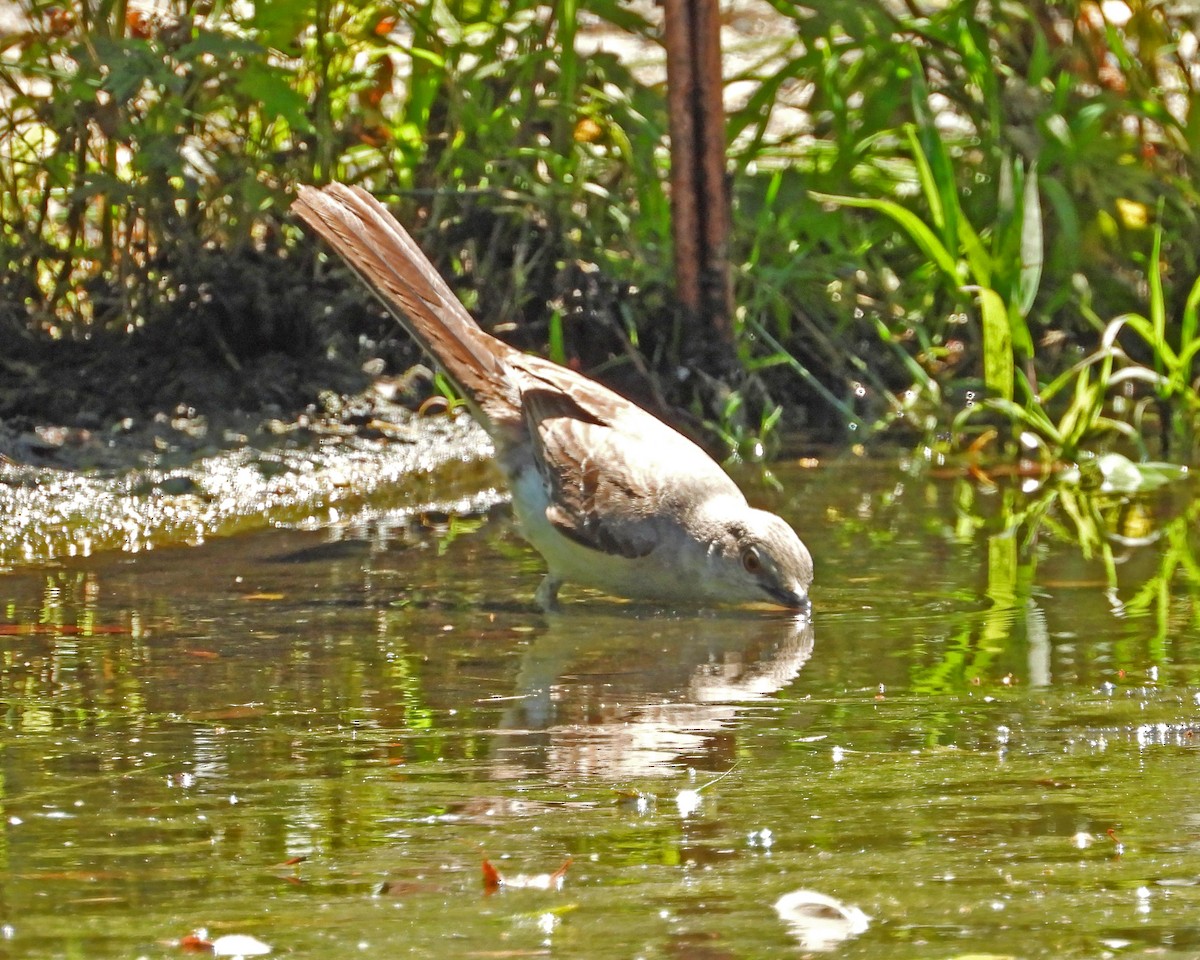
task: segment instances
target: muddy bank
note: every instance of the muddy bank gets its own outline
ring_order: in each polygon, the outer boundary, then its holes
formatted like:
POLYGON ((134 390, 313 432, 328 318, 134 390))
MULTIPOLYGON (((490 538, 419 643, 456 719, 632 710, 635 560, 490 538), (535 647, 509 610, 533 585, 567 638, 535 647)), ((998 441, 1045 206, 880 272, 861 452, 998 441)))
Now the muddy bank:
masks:
POLYGON ((194 398, 164 410, 137 404, 128 378, 105 379, 82 367, 60 367, 34 390, 53 391, 55 377, 62 392, 47 407, 55 416, 20 413, 0 419, 0 568, 55 560, 110 549, 137 551, 165 545, 200 543, 209 538, 269 526, 348 526, 369 515, 377 522, 404 526, 429 513, 483 513, 507 499, 490 470, 491 443, 467 415, 452 415, 436 403, 428 416, 417 415, 406 404, 408 380, 370 376, 370 370, 299 370, 297 364, 278 357, 273 363, 287 378, 243 377, 221 396, 222 373, 193 366, 191 375, 208 389, 190 394, 175 383, 176 396, 194 398), (334 385, 365 384, 351 393, 320 383, 319 371, 334 385), (317 398, 302 404, 304 377, 317 398), (257 406, 248 412, 237 403, 248 398, 257 406), (271 402, 270 391, 277 391, 281 402, 271 402))

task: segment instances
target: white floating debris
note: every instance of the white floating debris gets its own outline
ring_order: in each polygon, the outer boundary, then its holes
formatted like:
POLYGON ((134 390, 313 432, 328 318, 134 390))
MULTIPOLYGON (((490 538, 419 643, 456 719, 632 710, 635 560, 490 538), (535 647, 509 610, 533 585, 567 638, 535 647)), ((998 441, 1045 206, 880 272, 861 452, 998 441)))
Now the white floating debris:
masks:
POLYGON ((867 930, 870 918, 857 907, 846 905, 826 895, 813 891, 800 889, 784 895, 777 900, 774 906, 777 913, 804 949, 818 951, 831 950, 838 944, 867 930))
POLYGON ((271 947, 253 936, 240 934, 233 934, 219 937, 212 942, 211 950, 214 956, 221 957, 245 957, 265 955, 271 953, 271 947))

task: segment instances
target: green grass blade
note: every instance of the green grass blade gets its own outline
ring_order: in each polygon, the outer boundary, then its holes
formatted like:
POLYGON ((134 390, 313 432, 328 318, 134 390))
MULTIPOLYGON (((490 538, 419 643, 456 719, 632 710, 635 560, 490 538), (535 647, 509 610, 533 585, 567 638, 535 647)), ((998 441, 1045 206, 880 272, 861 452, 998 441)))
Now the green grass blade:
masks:
POLYGON ((1154 339, 1151 344, 1157 355, 1166 344, 1166 310, 1160 263, 1162 238, 1161 217, 1161 203, 1159 220, 1154 230, 1150 260, 1147 266, 1147 279, 1149 287, 1149 310, 1154 339))
POLYGON ((935 396, 940 392, 936 382, 930 375, 904 347, 898 342, 882 319, 877 318, 875 325, 881 340, 894 348, 902 363, 915 383, 928 393, 935 396))
POLYGON ((1147 343, 1154 355, 1159 372, 1171 372, 1179 366, 1179 357, 1171 347, 1162 338, 1162 328, 1156 325, 1155 321, 1135 314, 1126 314, 1114 320, 1106 331, 1103 340, 1105 344, 1113 343, 1120 328, 1127 328, 1135 332, 1147 343))
POLYGON ((886 215, 905 231, 922 252, 957 285, 960 281, 957 261, 926 223, 908 209, 893 201, 884 199, 855 197, 809 192, 813 198, 825 202, 871 210, 886 215))
POLYGON ((958 218, 958 240, 961 252, 967 263, 970 275, 974 283, 982 287, 992 287, 994 268, 993 257, 984 244, 979 234, 965 217, 958 218))
POLYGON ((1069 267, 1073 267, 1079 260, 1082 247, 1082 230, 1075 198, 1058 180, 1048 178, 1039 182, 1039 188, 1045 195, 1052 209, 1057 228, 1056 251, 1069 267))
POLYGON ((983 404, 984 409, 997 410, 1013 422, 1023 425, 1056 446, 1061 446, 1060 437, 1057 425, 1051 420, 1039 406, 1025 407, 1013 401, 1000 398, 990 398, 983 404))
POLYGON ((1111 359, 1115 351, 1119 353, 1118 349, 1109 346, 1101 348, 1077 362, 1048 384, 1040 389, 1040 396, 1043 403, 1049 402, 1067 385, 1073 383, 1080 372, 1087 368, 1111 359))
POLYGON ((947 213, 928 156, 922 147, 915 124, 905 124, 904 128, 908 139, 922 193, 929 208, 932 221, 945 238, 947 234, 947 213))
POLYGON ((846 417, 847 423, 855 429, 865 429, 868 425, 847 404, 834 394, 806 367, 789 352, 762 324, 755 320, 749 320, 747 326, 782 358, 783 362, 792 369, 833 407, 846 417))
POLYGON ((1185 351, 1196 338, 1200 313, 1200 277, 1198 277, 1191 289, 1185 303, 1181 322, 1180 343, 1181 351, 1185 351))
POLYGON ((924 65, 915 47, 909 49, 912 74, 911 105, 917 124, 906 128, 920 176, 922 164, 926 169, 922 186, 945 244, 948 248, 955 243, 958 232, 957 222, 960 214, 957 183, 952 162, 930 105, 924 65))
POLYGON ((556 149, 564 155, 571 151, 577 112, 579 61, 576 50, 576 36, 578 24, 578 0, 558 0, 558 29, 559 87, 558 91, 559 107, 556 113, 554 137, 556 149))
POLYGON ((555 309, 550 315, 548 329, 548 343, 547 356, 556 363, 563 365, 567 364, 563 328, 563 311, 555 309))

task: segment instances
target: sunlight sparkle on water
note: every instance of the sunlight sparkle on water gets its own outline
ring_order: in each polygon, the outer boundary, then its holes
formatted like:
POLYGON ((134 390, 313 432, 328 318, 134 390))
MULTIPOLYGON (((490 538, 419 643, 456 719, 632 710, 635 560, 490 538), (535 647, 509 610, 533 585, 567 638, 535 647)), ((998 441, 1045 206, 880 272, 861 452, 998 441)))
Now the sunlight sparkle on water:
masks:
POLYGON ((694 814, 700 808, 702 801, 701 796, 698 790, 686 789, 678 792, 676 796, 675 801, 681 817, 687 818, 694 814))

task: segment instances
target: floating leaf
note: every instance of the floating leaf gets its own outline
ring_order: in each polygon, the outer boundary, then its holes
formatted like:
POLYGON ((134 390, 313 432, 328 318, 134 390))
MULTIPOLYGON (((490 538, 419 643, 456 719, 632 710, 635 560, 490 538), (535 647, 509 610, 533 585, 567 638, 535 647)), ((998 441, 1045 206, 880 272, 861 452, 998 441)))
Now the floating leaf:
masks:
POLYGON ((482 868, 483 882, 486 889, 490 891, 497 889, 503 884, 503 880, 497 869, 485 858, 482 862, 482 868))
POLYGON ((485 890, 490 893, 502 886, 507 888, 518 889, 557 890, 562 888, 566 873, 573 862, 573 858, 569 857, 555 872, 533 875, 517 875, 504 878, 494 866, 485 858, 482 863, 485 890))

